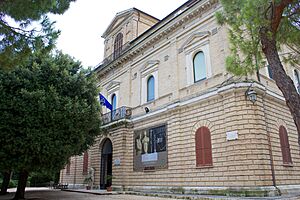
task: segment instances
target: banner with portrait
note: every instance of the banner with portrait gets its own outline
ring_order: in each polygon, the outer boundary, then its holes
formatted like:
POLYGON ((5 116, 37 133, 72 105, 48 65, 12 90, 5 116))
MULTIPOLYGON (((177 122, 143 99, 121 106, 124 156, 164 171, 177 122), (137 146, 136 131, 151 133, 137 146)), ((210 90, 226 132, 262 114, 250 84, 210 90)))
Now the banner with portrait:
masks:
POLYGON ((167 168, 167 142, 166 125, 162 125, 160 126, 154 127, 136 131, 134 133, 134 171, 139 171, 161 169, 167 168))

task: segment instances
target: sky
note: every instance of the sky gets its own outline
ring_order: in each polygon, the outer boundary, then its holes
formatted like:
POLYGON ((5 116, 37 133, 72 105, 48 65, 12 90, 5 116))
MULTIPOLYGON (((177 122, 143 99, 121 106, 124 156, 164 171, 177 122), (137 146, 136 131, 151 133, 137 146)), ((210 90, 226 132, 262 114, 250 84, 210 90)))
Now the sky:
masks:
POLYGON ((49 18, 56 22, 55 27, 61 31, 61 34, 57 42, 57 48, 70 55, 81 62, 85 68, 90 67, 94 67, 103 60, 104 40, 101 36, 109 25, 116 13, 134 7, 139 9, 159 19, 163 18, 188 0, 107 0, 78 0, 75 2, 71 3, 70 8, 62 15, 51 15, 49 18))

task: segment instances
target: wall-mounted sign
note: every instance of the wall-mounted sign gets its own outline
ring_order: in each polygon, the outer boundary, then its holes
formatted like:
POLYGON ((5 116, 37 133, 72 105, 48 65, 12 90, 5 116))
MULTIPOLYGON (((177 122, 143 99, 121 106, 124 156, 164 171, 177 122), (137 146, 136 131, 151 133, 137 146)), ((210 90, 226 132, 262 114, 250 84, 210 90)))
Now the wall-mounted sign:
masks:
POLYGON ((121 165, 120 164, 120 158, 116 158, 114 161, 114 165, 117 166, 121 165))
POLYGON ((226 137, 227 141, 237 140, 238 138, 238 131, 228 131, 230 132, 226 132, 226 137))
POLYGON ((149 167, 155 169, 163 169, 167 168, 168 159, 167 158, 167 142, 166 125, 162 125, 160 126, 154 127, 136 131, 134 133, 134 171, 142 171, 146 168, 147 170, 149 167))
POLYGON ((142 155, 142 162, 144 162, 157 161, 158 159, 158 154, 156 151, 155 153, 145 154, 142 155))

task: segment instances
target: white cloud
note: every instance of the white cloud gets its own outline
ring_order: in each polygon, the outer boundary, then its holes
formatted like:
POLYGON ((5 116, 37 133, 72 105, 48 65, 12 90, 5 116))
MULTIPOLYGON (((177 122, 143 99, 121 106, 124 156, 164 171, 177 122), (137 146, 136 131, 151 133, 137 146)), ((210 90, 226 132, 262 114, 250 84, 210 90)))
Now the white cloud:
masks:
POLYGON ((114 17, 116 13, 133 7, 137 8, 157 18, 162 19, 186 1, 187 0, 112 0, 108 1, 92 0, 77 0, 76 2, 71 4, 70 8, 62 15, 51 15, 50 18, 56 21, 56 25, 57 29, 61 30, 61 34, 58 40, 57 45, 58 49, 60 49, 65 53, 69 54, 82 62, 85 67, 90 66, 94 66, 101 62, 103 58, 103 43, 104 41, 101 36, 114 17))

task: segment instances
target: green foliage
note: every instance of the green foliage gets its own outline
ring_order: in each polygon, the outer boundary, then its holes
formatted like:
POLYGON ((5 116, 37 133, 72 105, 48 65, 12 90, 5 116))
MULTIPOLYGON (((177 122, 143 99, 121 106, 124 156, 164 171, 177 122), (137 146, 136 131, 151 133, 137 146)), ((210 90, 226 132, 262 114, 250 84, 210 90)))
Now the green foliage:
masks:
MULTIPOLYGON (((265 67, 265 62, 264 55, 262 51, 260 33, 260 29, 265 26, 270 26, 271 22, 270 17, 272 14, 272 5, 270 1, 260 0, 237 0, 233 1, 229 0, 221 0, 223 11, 216 13, 216 18, 221 25, 228 24, 231 55, 226 58, 226 66, 228 71, 236 75, 245 75, 252 74, 261 67, 265 67)), ((292 13, 293 9, 300 9, 300 3, 295 0, 286 9, 281 21, 280 26, 276 34, 276 38, 279 50, 282 45, 286 45, 294 50, 300 49, 300 26, 295 23, 296 20, 292 20, 288 13, 292 13)), ((299 52, 296 51, 292 54, 285 55, 285 60, 292 62, 299 62, 299 52)), ((298 19, 299 24, 300 15, 299 12, 293 14, 292 17, 298 19)))
MULTIPOLYGON (((9 183, 8 188, 16 188, 17 186, 18 181, 16 180, 11 179, 9 183)), ((2 181, 4 180, 0 179, 0 189, 2 186, 2 181)))
POLYGON ((95 77, 92 75, 86 76, 89 71, 82 70, 79 62, 75 62, 72 58, 59 52, 54 55, 44 54, 38 51, 27 60, 25 64, 10 71, 0 71, 0 161, 0 169, 11 169, 15 171, 26 170, 30 172, 56 172, 62 168, 66 163, 69 157, 80 154, 93 144, 95 137, 100 134, 100 122, 99 103, 97 99, 98 94, 95 77))
POLYGON ((46 173, 34 172, 32 173, 31 173, 29 178, 28 179, 30 183, 30 187, 45 187, 49 186, 49 183, 52 182, 54 183, 56 173, 46 173))
POLYGON ((9 188, 16 188, 17 186, 18 180, 10 180, 8 187, 9 188))
POLYGON ((33 0, 16 0, 12 1, 4 0, 0 2, 0 39, 1 37, 0 46, 0 69, 10 69, 19 65, 23 64, 24 61, 37 46, 44 46, 44 50, 48 51, 52 49, 59 34, 59 31, 54 30, 52 22, 46 16, 47 13, 60 14, 67 10, 70 4, 73 0, 43 0, 39 1, 33 0), (33 23, 37 21, 39 25, 38 28, 33 28, 33 23))
POLYGON ((91 184, 93 180, 92 177, 89 176, 85 178, 83 182, 85 184, 91 184))
POLYGON ((44 0, 40 1, 32 0, 15 0, 13 1, 9 0, 5 0, 0 2, 0 12, 4 14, 9 16, 18 21, 29 20, 38 20, 44 15, 50 12, 50 13, 59 14, 63 14, 65 10, 69 8, 70 1, 71 2, 76 0, 44 0))

